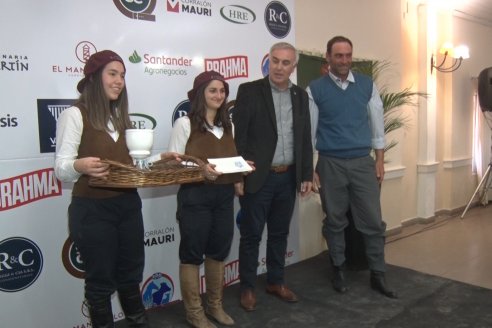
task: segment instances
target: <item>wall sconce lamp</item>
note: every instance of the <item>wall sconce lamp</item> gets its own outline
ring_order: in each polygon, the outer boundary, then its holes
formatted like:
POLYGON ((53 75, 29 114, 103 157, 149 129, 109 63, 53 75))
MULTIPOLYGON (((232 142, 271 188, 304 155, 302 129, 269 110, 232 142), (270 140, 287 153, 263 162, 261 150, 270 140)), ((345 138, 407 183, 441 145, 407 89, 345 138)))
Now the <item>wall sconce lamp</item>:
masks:
POLYGON ((438 65, 436 65, 434 54, 432 54, 431 59, 431 75, 434 69, 438 70, 436 71, 447 73, 456 71, 460 67, 463 60, 469 58, 469 50, 467 46, 463 45, 458 46, 454 47, 449 43, 445 43, 440 49, 439 53, 444 55, 442 62, 438 65), (449 66, 445 67, 446 59, 449 57, 453 58, 453 63, 449 66))

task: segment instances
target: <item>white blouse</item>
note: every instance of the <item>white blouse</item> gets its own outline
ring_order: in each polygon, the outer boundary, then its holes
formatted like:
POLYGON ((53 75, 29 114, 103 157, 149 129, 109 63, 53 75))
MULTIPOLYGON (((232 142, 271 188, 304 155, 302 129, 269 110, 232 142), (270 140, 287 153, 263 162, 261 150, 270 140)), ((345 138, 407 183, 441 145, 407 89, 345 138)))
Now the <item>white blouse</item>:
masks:
MULTIPOLYGON (((82 174, 76 171, 74 167, 74 163, 77 158, 83 130, 83 120, 82 115, 78 107, 73 106, 63 111, 57 121, 56 135, 55 170, 56 177, 65 182, 76 182, 82 174)), ((113 131, 114 129, 112 122, 108 121, 108 129, 114 132, 108 133, 116 142, 119 137, 118 131, 113 131)))
MULTIPOLYGON (((191 124, 188 116, 184 116, 179 118, 175 121, 174 126, 172 130, 169 144, 168 151, 172 152, 176 152, 180 154, 184 154, 187 142, 189 138, 191 131, 191 124)), ((221 139, 224 133, 224 129, 222 127, 214 126, 211 128, 206 128, 219 139, 221 139)), ((234 137, 234 125, 232 125, 232 131, 234 137)))

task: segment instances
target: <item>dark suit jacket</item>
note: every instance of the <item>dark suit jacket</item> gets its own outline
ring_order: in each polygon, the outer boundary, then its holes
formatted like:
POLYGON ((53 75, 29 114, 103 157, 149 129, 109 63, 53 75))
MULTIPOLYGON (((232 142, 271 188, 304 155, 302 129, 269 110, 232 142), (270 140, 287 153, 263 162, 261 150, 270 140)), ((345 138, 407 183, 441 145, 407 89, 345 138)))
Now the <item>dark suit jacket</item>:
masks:
MULTIPOLYGON (((238 153, 246 159, 254 161, 257 170, 245 177, 245 192, 253 193, 258 191, 263 186, 270 169, 277 143, 277 131, 275 111, 269 78, 268 76, 262 79, 242 84, 239 87, 233 112, 233 120, 235 127, 235 140, 238 153)), ((294 132, 294 141, 297 189, 300 190, 301 181, 312 181, 313 173, 313 151, 312 147, 308 96, 306 91, 295 85, 291 85, 291 92, 294 132)))

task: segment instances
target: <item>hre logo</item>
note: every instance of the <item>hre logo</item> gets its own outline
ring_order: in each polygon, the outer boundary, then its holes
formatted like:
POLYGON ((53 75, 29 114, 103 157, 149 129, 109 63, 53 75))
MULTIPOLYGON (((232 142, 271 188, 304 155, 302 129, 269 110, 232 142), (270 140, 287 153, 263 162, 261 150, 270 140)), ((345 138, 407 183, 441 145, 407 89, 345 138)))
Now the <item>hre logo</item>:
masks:
POLYGON ((291 24, 291 20, 289 12, 287 8, 280 2, 276 1, 272 1, 266 6, 264 17, 266 26, 269 31, 274 37, 279 38, 284 38, 290 32, 291 24))
POLYGON ((1 128, 8 127, 17 127, 18 125, 18 118, 16 117, 11 117, 10 114, 8 114, 4 117, 0 117, 0 126, 1 128))
POLYGON ((129 114, 133 129, 155 129, 157 125, 157 121, 151 116, 145 114, 139 113, 131 113, 129 114))
POLYGON ((256 16, 254 12, 248 8, 238 5, 229 5, 221 8, 220 11, 221 16, 226 20, 232 23, 239 24, 248 24, 252 23, 256 20, 256 16))
POLYGON ((155 16, 151 14, 154 10, 156 5, 156 0, 113 0, 115 5, 121 13, 129 18, 134 19, 140 20, 155 21, 155 16))

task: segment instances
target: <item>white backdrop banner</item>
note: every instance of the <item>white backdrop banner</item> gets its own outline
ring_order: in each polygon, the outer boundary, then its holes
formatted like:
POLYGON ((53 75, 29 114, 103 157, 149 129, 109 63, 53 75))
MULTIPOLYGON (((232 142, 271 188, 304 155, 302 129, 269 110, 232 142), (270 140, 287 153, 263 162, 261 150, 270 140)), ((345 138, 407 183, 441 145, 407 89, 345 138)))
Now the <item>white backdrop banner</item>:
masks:
MULTIPOLYGON (((59 183, 53 172, 57 116, 78 98, 76 84, 83 76, 84 62, 96 51, 111 49, 124 58, 132 121, 137 128, 154 128, 154 153, 166 151, 173 122, 190 108, 186 96, 196 75, 205 70, 217 70, 225 76, 230 86, 229 100, 235 100, 238 84, 264 77, 268 69, 268 50, 274 42, 285 41, 294 44, 294 0, 273 1, 263 0, 137 0, 35 1, 29 0, 4 1, 0 15, 0 253, 0 314, 3 327, 91 327, 83 300, 83 267, 76 249, 68 238, 67 213, 72 185, 59 183)), ((146 263, 142 285, 142 297, 147 308, 159 307, 180 300, 178 266, 179 231, 175 216, 177 186, 158 188, 145 188, 138 190, 142 198, 145 229, 146 263)), ((239 233, 236 227, 231 253, 227 260, 226 285, 238 282, 238 259, 239 233)), ((294 216, 286 259, 288 265, 299 260, 298 220, 294 216)), ((265 239, 261 244, 258 273, 265 272, 265 239)), ((116 321, 124 317, 115 297, 113 304, 116 321)), ((236 221, 240 220, 239 207, 236 199, 236 221)))

